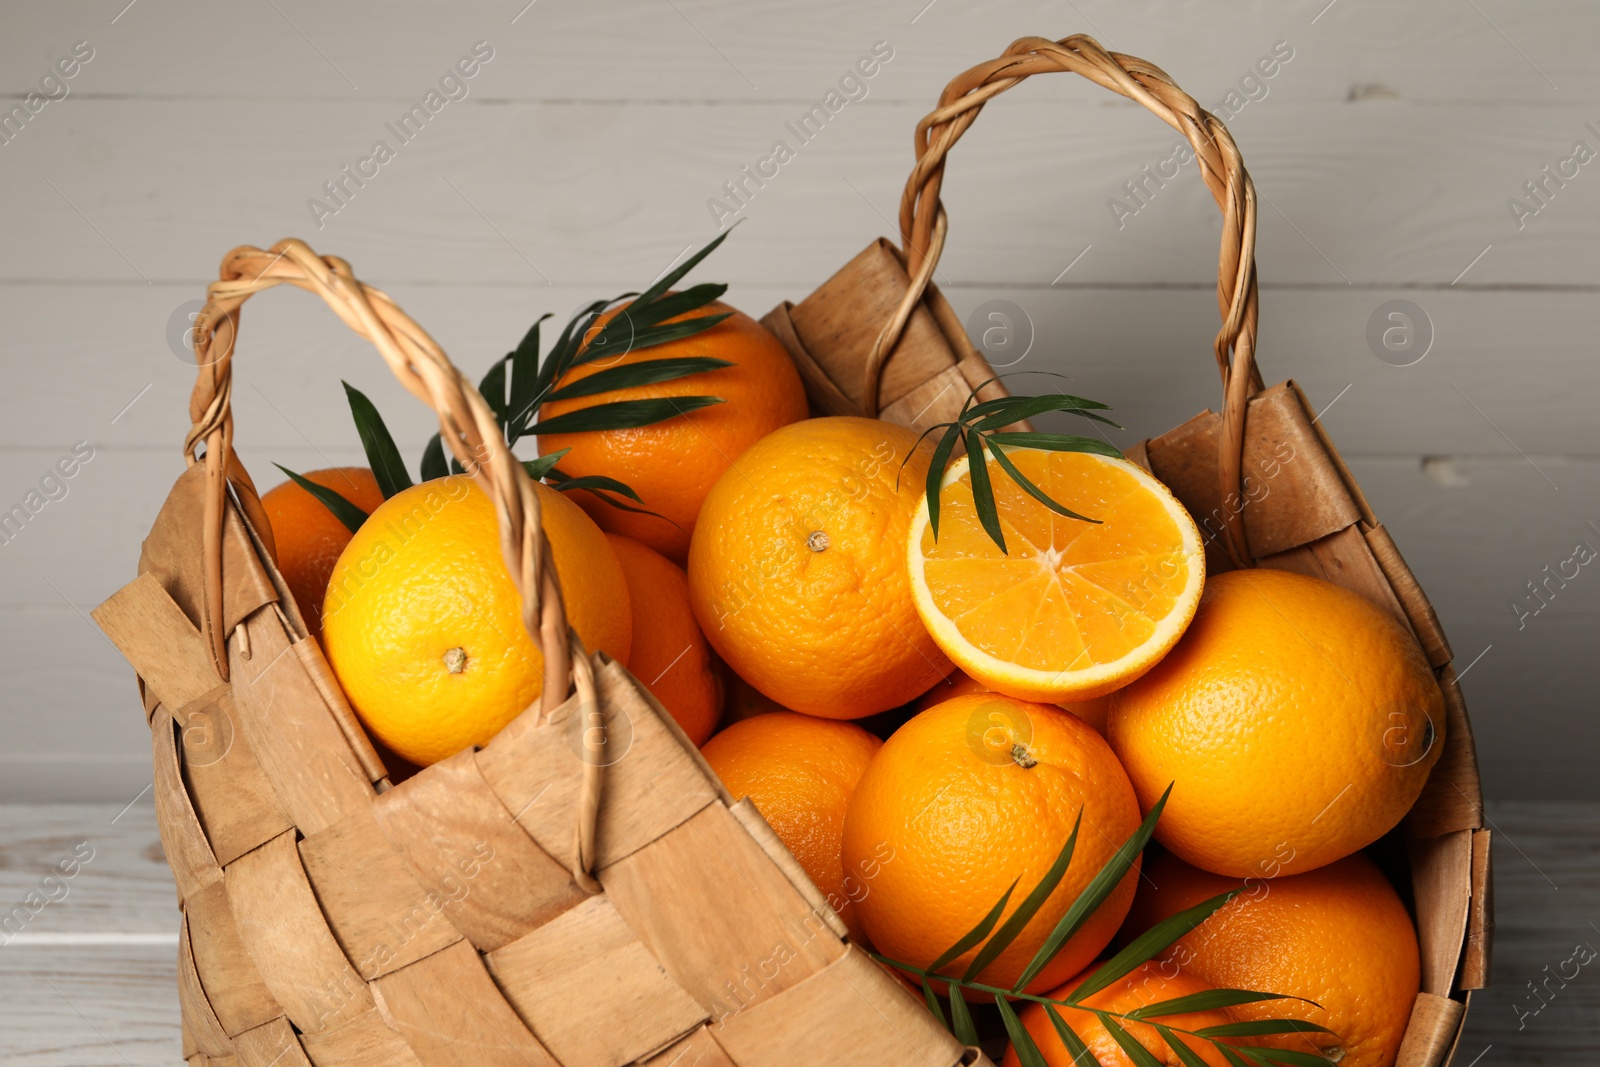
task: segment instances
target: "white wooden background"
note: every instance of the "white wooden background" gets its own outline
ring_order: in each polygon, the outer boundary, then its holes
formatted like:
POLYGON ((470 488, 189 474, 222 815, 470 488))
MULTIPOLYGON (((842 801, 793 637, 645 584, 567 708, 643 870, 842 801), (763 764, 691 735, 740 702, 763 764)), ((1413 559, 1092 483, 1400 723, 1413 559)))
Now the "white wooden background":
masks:
MULTIPOLYGON (((740 213, 747 220, 697 278, 732 281, 731 301, 754 315, 807 292, 891 223, 911 156, 912 128, 950 76, 1024 35, 1082 32, 1161 65, 1208 107, 1282 41, 1294 54, 1230 121, 1261 195, 1262 359, 1269 380, 1292 376, 1303 385, 1439 609, 1463 667, 1489 793, 1504 798, 1600 797, 1592 667, 1600 625, 1600 572, 1588 565, 1521 627, 1514 604, 1581 542, 1600 550, 1600 305, 1600 162, 1581 166, 1520 229, 1506 202, 1584 141, 1599 150, 1600 12, 1591 0, 1069 1, 857 0, 738 4, 711 0, 199 3, 194 0, 0 2, 0 96, 11 109, 81 40, 94 56, 0 151, 0 511, 11 508, 79 440, 95 454, 0 554, 0 801, 129 801, 148 783, 148 741, 127 667, 84 614, 134 573, 139 542, 180 464, 191 370, 168 346, 169 321, 200 295, 227 248, 297 235, 350 260, 364 280, 387 289, 470 370, 503 353, 536 315, 640 286, 718 230, 706 201, 769 147, 878 40, 894 58, 740 213), (494 49, 463 100, 450 103, 319 231, 305 202, 358 158, 478 40, 494 49), (1436 332, 1427 358, 1406 368, 1379 361, 1364 340, 1369 316, 1391 298, 1419 304, 1436 332)), ((940 281, 963 316, 988 300, 1010 300, 1033 322, 1034 344, 1015 369, 1068 373, 1075 391, 1113 403, 1129 444, 1218 402, 1212 359, 1216 214, 1191 165, 1119 229, 1107 205, 1126 181, 1169 156, 1177 135, 1143 111, 1080 80, 1039 78, 993 103, 952 157, 945 192, 953 229, 940 281)), ((239 449, 264 486, 275 481, 269 460, 301 469, 360 459, 337 382, 342 376, 374 395, 416 460, 430 419, 313 297, 276 290, 247 309, 235 391, 239 449)))

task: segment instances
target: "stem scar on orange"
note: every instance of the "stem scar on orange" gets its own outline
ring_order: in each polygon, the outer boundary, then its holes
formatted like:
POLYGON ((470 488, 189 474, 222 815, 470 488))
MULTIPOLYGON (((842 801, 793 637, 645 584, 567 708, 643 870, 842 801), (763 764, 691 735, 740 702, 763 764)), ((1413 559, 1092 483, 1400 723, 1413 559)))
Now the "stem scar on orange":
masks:
MULTIPOLYGON (((401 757, 425 767, 472 745, 483 744, 538 698, 543 678, 543 655, 523 625, 521 598, 505 566, 494 505, 468 476, 456 475, 425 482, 396 494, 373 512, 339 558, 328 585, 324 639, 330 664, 364 725, 401 757)), ((626 664, 632 641, 630 598, 623 571, 604 535, 578 507, 555 490, 538 485, 543 530, 549 541, 569 620, 589 650, 601 649, 626 664)))
POLYGON ((918 445, 914 431, 885 422, 853 416, 803 420, 775 431, 750 448, 720 479, 707 497, 691 548, 688 569, 694 610, 711 643, 739 676, 786 708, 826 718, 856 719, 895 707, 918 696, 952 669, 918 618, 907 582, 903 556, 892 547, 903 544, 931 458, 931 445, 918 445))
MULTIPOLYGON (((847 870, 886 849, 890 851, 857 908, 874 948, 890 958, 925 968, 977 924, 1015 881, 1017 886, 1000 921, 1011 915, 1051 869, 1082 813, 1075 849, 1062 880, 1015 939, 975 980, 1010 989, 1080 892, 1141 824, 1140 810, 1130 782, 1104 740, 1092 728, 1064 710, 991 693, 956 697, 917 715, 890 737, 858 782, 845 821, 843 856, 847 870)), ((1113 937, 1133 899, 1139 868, 1137 860, 1109 896, 1027 988, 1034 994, 1054 987, 1092 961, 1113 937)), ((951 963, 948 973, 960 975, 979 950, 976 946, 951 963)))

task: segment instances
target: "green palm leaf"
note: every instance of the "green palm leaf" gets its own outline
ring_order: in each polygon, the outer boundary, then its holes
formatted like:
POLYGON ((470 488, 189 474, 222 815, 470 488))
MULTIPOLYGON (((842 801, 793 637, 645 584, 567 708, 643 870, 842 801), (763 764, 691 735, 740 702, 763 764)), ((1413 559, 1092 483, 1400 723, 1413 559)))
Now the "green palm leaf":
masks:
POLYGON ((353 533, 357 531, 368 517, 367 513, 335 491, 310 481, 301 475, 278 464, 274 464, 296 484, 311 494, 328 508, 331 513, 349 530, 353 533))
POLYGON ((1071 1063, 1072 1067, 1098 1067, 1098 1061, 1090 1050, 1066 1021, 1055 1004, 1046 1004, 1046 1013, 1057 1034, 1072 1057, 1071 1063))
POLYGON ((1121 881, 1149 841, 1171 790, 1170 784, 1135 833, 1117 850, 1068 909, 1015 984, 1017 990, 1024 989, 1089 919, 1121 881))
POLYGON ((1081 807, 1069 836, 1046 874, 1006 921, 984 945, 968 967, 964 975, 965 980, 973 980, 996 958, 1009 947, 1057 887, 1069 866, 1074 852, 1083 815, 1081 807))
POLYGON ((413 485, 397 447, 380 414, 367 396, 346 382, 342 382, 346 392, 352 417, 376 481, 385 500, 413 485))
POLYGON ((531 427, 532 432, 543 435, 634 428, 646 426, 724 402, 721 398, 713 396, 686 396, 613 401, 561 414, 548 419, 542 419, 531 427))
POLYGON ((1040 1049, 1005 997, 997 997, 996 1002, 1005 1028, 1022 1067, 1049 1067, 1040 1049))
POLYGON ((617 390, 673 380, 734 365, 731 361, 710 357, 669 357, 610 367, 556 389, 545 398, 545 402, 562 401, 617 390))

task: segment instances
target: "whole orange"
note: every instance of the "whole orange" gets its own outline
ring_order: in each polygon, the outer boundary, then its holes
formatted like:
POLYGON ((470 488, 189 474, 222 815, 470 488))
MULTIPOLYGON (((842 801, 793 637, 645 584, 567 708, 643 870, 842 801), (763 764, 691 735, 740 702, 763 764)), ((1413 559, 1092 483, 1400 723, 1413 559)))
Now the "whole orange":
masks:
MULTIPOLYGON (((1241 1005, 1232 1009, 1241 1019, 1302 1018, 1334 1032, 1261 1038, 1259 1043, 1308 1052, 1326 1052, 1343 1067, 1389 1067, 1393 1064, 1421 982, 1418 942, 1412 922, 1397 893, 1374 864, 1360 852, 1316 871, 1271 879, 1249 878, 1242 893, 1165 952, 1166 963, 1217 987, 1257 990, 1304 998, 1315 1003, 1290 1000, 1241 1005)), ((1201 871, 1164 852, 1149 856, 1127 930, 1137 933, 1167 917, 1241 885, 1238 880, 1201 871)))
MULTIPOLYGON (((714 483, 748 447, 778 427, 806 418, 807 402, 800 378, 783 344, 758 321, 718 301, 667 322, 678 322, 718 313, 731 317, 692 337, 579 364, 562 377, 558 386, 571 385, 605 369, 669 358, 714 357, 734 365, 664 382, 609 391, 601 394, 546 403, 539 412, 542 420, 612 401, 699 396, 717 396, 725 402, 639 428, 539 435, 541 455, 570 448, 559 469, 574 477, 604 475, 623 481, 635 491, 653 516, 615 508, 584 490, 574 496, 603 529, 628 536, 681 563, 686 557, 701 505, 714 483)), ((627 310, 623 307, 601 316, 600 326, 627 310)))
MULTIPOLYGON (((1136 1067, 1132 1060, 1091 1008, 1116 1014, 1118 1023, 1164 1067, 1184 1067, 1184 1062, 1150 1024, 1120 1017, 1152 1004, 1209 991, 1213 987, 1173 965, 1154 961, 1147 963, 1103 989, 1083 999, 1084 1008, 1057 1006, 1060 1016, 1089 1049, 1099 1067, 1136 1067)), ((1032 1003, 1017 1014, 1042 1054, 1048 1067, 1095 1067, 1086 1063, 1076 1064, 1041 1004, 1032 1003)), ((1239 1021, 1232 1008, 1151 1017, 1164 1026, 1190 1031, 1239 1021)), ((1208 1067, 1228 1067, 1228 1062, 1212 1042, 1202 1038, 1178 1037, 1208 1067)), ((1101 965, 1099 961, 1048 994, 1052 999, 1065 999, 1101 965)), ((1021 1061, 1014 1047, 1008 1048, 1000 1067, 1020 1067, 1021 1061)))
MULTIPOLYGON (((919 712, 955 696, 992 691, 988 687, 958 668, 946 678, 934 684, 914 705, 914 710, 919 712)), ((1056 705, 1073 714, 1103 734, 1110 700, 1110 695, 1081 701, 1066 702, 1056 705)))
POLYGON ((790 712, 776 712, 735 723, 709 740, 701 751, 731 794, 749 797, 856 937, 862 934, 855 902, 871 892, 870 878, 876 869, 877 857, 868 857, 860 867, 846 868, 840 851, 846 810, 858 781, 883 742, 852 723, 814 718, 790 712))
POLYGON ((902 545, 919 500, 933 450, 910 430, 886 422, 852 417, 808 419, 777 430, 752 447, 719 480, 705 500, 688 567, 694 610, 714 648, 741 677, 785 708, 829 718, 858 719, 914 699, 952 669, 920 621, 910 593, 902 545))
POLYGON ((715 729, 721 713, 721 682, 713 669, 710 649, 689 605, 688 581, 683 569, 648 547, 622 535, 606 534, 626 577, 630 597, 632 624, 632 643, 628 661, 630 670, 666 708, 695 745, 703 744, 715 729))
MULTIPOLYGON (((349 700, 367 728, 401 757, 424 766, 489 739, 538 698, 543 680, 543 653, 523 627, 520 597, 502 558, 495 507, 468 476, 452 476, 425 482, 397 494, 375 510, 341 554, 329 582, 324 620, 324 641, 328 657, 349 700)), ((629 594, 623 571, 604 535, 577 506, 555 490, 539 485, 543 532, 548 537, 569 620, 587 647, 628 663, 632 630, 629 594)))
POLYGON ((1311 870, 1365 847, 1397 824, 1414 803, 1442 749, 1444 699, 1418 644, 1399 622, 1361 596, 1323 580, 1274 569, 1224 572, 1209 579, 1198 612, 1182 640, 1153 670, 1114 695, 1106 732, 1147 810, 1169 783, 1176 783, 1154 836, 1179 856, 1205 869, 1237 877, 1311 870))
MULTIPOLYGON (((1059 884, 1013 942, 977 976, 985 984, 1011 988, 1077 895, 1138 827, 1141 817, 1132 787, 1106 742, 1090 727, 1061 709, 990 693, 955 697, 913 717, 886 742, 859 782, 845 822, 843 855, 847 870, 872 857, 882 865, 858 907, 868 936, 883 955, 915 967, 925 967, 975 927, 1015 881, 1005 917, 1015 911, 1055 862, 1081 812, 1082 822, 1070 864, 1059 884)), ((1111 939, 1131 904, 1138 875, 1137 861, 1095 914, 1029 984, 1029 991, 1048 990, 1084 968, 1111 939)), ((950 965, 946 972, 960 975, 979 950, 974 947, 950 965)))
MULTIPOLYGON (((264 493, 260 500, 271 525, 277 553, 277 565, 294 598, 311 636, 319 636, 322 629, 323 597, 336 561, 353 534, 317 497, 290 480, 264 493)), ((370 468, 348 467, 308 471, 303 476, 314 484, 334 490, 369 515, 385 501, 370 468)))

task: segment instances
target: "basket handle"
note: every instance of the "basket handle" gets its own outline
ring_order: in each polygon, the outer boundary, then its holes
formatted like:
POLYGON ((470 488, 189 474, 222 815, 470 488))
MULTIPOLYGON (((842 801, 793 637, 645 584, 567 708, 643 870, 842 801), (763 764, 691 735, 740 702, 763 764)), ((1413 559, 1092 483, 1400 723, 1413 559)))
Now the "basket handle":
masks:
MULTIPOLYGON (((540 504, 532 481, 510 450, 491 407, 428 334, 381 291, 356 280, 347 261, 332 256, 320 257, 300 239, 285 239, 266 251, 244 245, 226 255, 194 332, 198 374, 191 401, 192 426, 183 445, 186 464, 204 463, 207 470, 203 541, 205 631, 220 678, 229 678, 222 606, 222 529, 228 485, 233 484, 256 526, 266 529, 254 488, 232 451, 231 370, 241 306, 251 295, 286 283, 318 294, 351 329, 373 343, 399 382, 438 414, 442 440, 496 506, 503 558, 521 597, 523 624, 541 648, 545 667, 539 713, 546 717, 565 701, 575 680, 583 699, 593 701, 593 676, 585 652, 569 630, 557 575, 542 529, 540 504), (203 441, 203 457, 195 454, 203 441)), ((585 760, 574 875, 582 885, 589 881, 602 761, 585 760)))
MULTIPOLYGON (((1219 467, 1223 498, 1241 490, 1243 433, 1246 401, 1263 387, 1254 359, 1258 317, 1258 291, 1254 257, 1256 201, 1253 185, 1227 127, 1178 87, 1164 71, 1140 58, 1109 52, 1088 35, 1073 35, 1058 42, 1040 37, 1020 38, 996 59, 975 66, 951 80, 941 95, 938 107, 919 122, 915 135, 916 161, 902 197, 899 222, 910 287, 869 353, 864 388, 863 409, 875 412, 882 370, 929 285, 944 246, 949 222, 939 197, 948 153, 991 98, 1037 73, 1075 72, 1148 108, 1188 139, 1223 217, 1217 293, 1223 323, 1213 343, 1224 392, 1219 467)), ((1251 565, 1239 509, 1226 508, 1227 549, 1238 566, 1251 565)))

